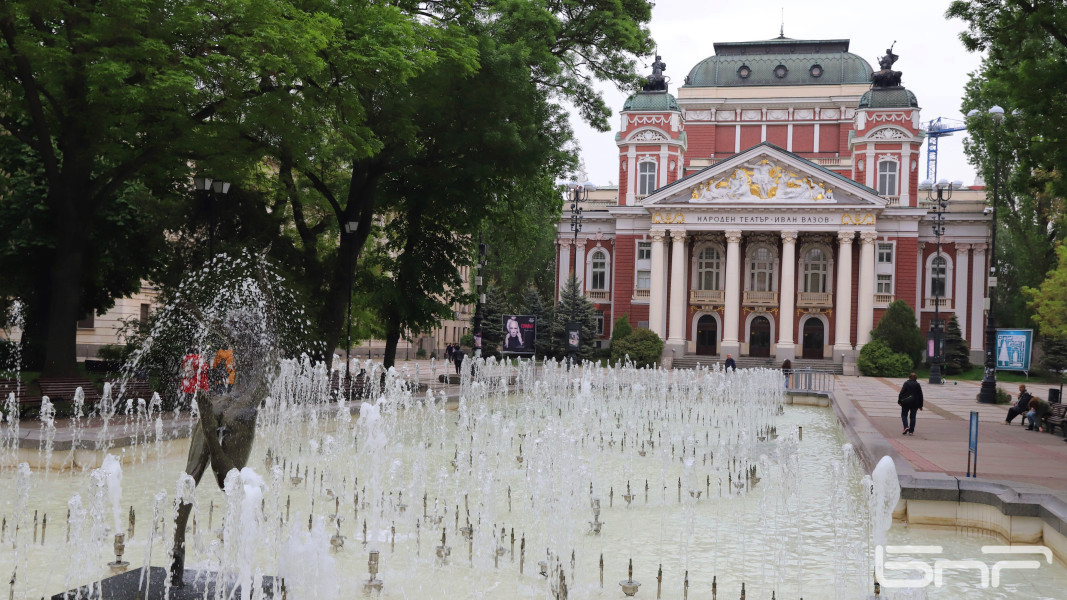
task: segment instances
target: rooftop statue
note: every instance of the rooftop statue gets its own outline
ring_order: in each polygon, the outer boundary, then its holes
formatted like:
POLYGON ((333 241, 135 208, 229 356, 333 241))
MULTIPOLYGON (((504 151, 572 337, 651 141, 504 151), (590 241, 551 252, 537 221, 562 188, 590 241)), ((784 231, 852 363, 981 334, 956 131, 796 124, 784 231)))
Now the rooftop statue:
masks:
POLYGON ((878 59, 880 70, 873 73, 871 79, 874 88, 885 88, 900 87, 901 83, 901 72, 892 70, 892 66, 900 57, 893 53, 893 45, 886 50, 886 54, 878 59))
POLYGON ((642 87, 643 91, 667 91, 667 82, 666 78, 663 74, 666 68, 666 64, 661 60, 661 56, 657 55, 655 60, 652 64, 652 73, 648 78, 648 82, 642 87))

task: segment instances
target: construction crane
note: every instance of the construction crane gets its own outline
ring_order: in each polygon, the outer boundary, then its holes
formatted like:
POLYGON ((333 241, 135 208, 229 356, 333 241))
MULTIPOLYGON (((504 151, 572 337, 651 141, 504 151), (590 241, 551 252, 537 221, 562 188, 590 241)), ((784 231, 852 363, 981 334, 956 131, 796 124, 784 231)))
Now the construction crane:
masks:
POLYGON ((952 133, 966 130, 966 124, 962 121, 940 117, 925 123, 922 128, 926 135, 928 141, 927 146, 927 179, 933 182, 937 181, 938 140, 942 137, 946 137, 952 135, 952 133))

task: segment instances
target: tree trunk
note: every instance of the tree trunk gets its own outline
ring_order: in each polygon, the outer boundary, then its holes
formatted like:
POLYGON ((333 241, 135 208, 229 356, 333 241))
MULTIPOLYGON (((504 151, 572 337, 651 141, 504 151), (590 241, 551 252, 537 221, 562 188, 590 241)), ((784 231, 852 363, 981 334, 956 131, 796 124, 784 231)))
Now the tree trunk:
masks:
POLYGON ((75 188, 88 189, 88 185, 81 186, 71 185, 61 185, 62 191, 52 192, 59 196, 51 202, 55 209, 56 246, 47 286, 40 298, 44 304, 43 322, 44 362, 41 373, 42 377, 65 377, 78 375, 76 343, 78 320, 85 316, 80 311, 85 263, 86 239, 86 219, 91 218, 87 213, 91 209, 87 200, 76 200, 75 188))
POLYGON ((385 350, 383 356, 383 365, 386 370, 395 365, 398 342, 400 338, 399 316, 395 312, 391 312, 386 318, 386 323, 387 329, 385 350))

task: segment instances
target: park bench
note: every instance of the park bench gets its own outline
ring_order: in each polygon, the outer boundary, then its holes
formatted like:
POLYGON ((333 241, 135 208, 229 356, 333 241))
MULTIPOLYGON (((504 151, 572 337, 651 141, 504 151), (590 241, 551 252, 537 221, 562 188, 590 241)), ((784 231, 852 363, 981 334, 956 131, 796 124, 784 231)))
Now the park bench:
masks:
POLYGON ((126 380, 119 380, 111 382, 111 397, 114 399, 122 398, 127 399, 143 399, 148 402, 152 397, 154 392, 147 379, 128 379, 126 380))
POLYGON ((38 407, 41 401, 41 396, 37 394, 33 394, 26 382, 14 379, 0 379, 0 408, 6 405, 8 398, 11 393, 15 393, 16 398, 20 409, 21 414, 23 406, 34 407, 38 407))
POLYGON ((69 377, 61 378, 41 378, 37 380, 42 396, 47 396, 51 402, 73 401, 77 389, 82 388, 86 404, 93 404, 99 401, 101 397, 93 382, 87 378, 69 377))
MULTIPOLYGON (((370 392, 370 386, 365 370, 359 373, 350 377, 351 381, 349 387, 349 398, 365 398, 369 396, 370 392)), ((345 379, 343 370, 339 370, 331 373, 330 382, 330 388, 331 396, 336 397, 340 394, 340 390, 345 379)))
POLYGON ((1044 420, 1046 429, 1049 433, 1053 433, 1055 428, 1059 426, 1065 438, 1067 438, 1067 427, 1064 426, 1064 422, 1067 417, 1067 405, 1061 403, 1051 404, 1051 411, 1045 416, 1044 420))

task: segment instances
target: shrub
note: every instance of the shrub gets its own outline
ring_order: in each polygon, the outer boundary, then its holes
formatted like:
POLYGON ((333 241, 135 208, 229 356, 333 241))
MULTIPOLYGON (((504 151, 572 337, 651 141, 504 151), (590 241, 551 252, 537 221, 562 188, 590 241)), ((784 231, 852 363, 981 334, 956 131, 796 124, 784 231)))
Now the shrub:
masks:
POLYGON ((426 359, 428 355, 426 350, 423 348, 419 348, 416 353, 416 359, 426 359))
POLYGON ((862 348, 856 365, 864 376, 904 377, 908 375, 913 367, 912 360, 907 355, 895 352, 881 338, 874 338, 862 348))
POLYGON ((902 300, 898 300, 891 303, 874 331, 872 337, 883 341, 893 353, 901 353, 911 358, 912 366, 919 364, 925 344, 923 336, 919 330, 913 310, 902 300))
POLYGON ((633 333, 634 330, 628 320, 628 316, 624 314, 617 318, 612 329, 611 344, 614 345, 615 341, 626 337, 633 333))
POLYGON ((953 315, 947 325, 944 350, 944 360, 943 369, 946 374, 958 374, 971 369, 968 341, 962 337, 962 333, 956 316, 953 315))
POLYGON ((1002 389, 997 387, 995 391, 995 404, 1012 404, 1012 398, 1009 393, 1002 389))
POLYGON ((611 348, 611 362, 615 363, 628 357, 637 367, 650 367, 658 364, 664 348, 664 341, 655 333, 648 329, 639 328, 624 338, 613 340, 611 348))
POLYGON ((462 335, 460 341, 461 346, 468 349, 473 348, 474 344, 474 338, 473 333, 468 332, 468 333, 462 335))

